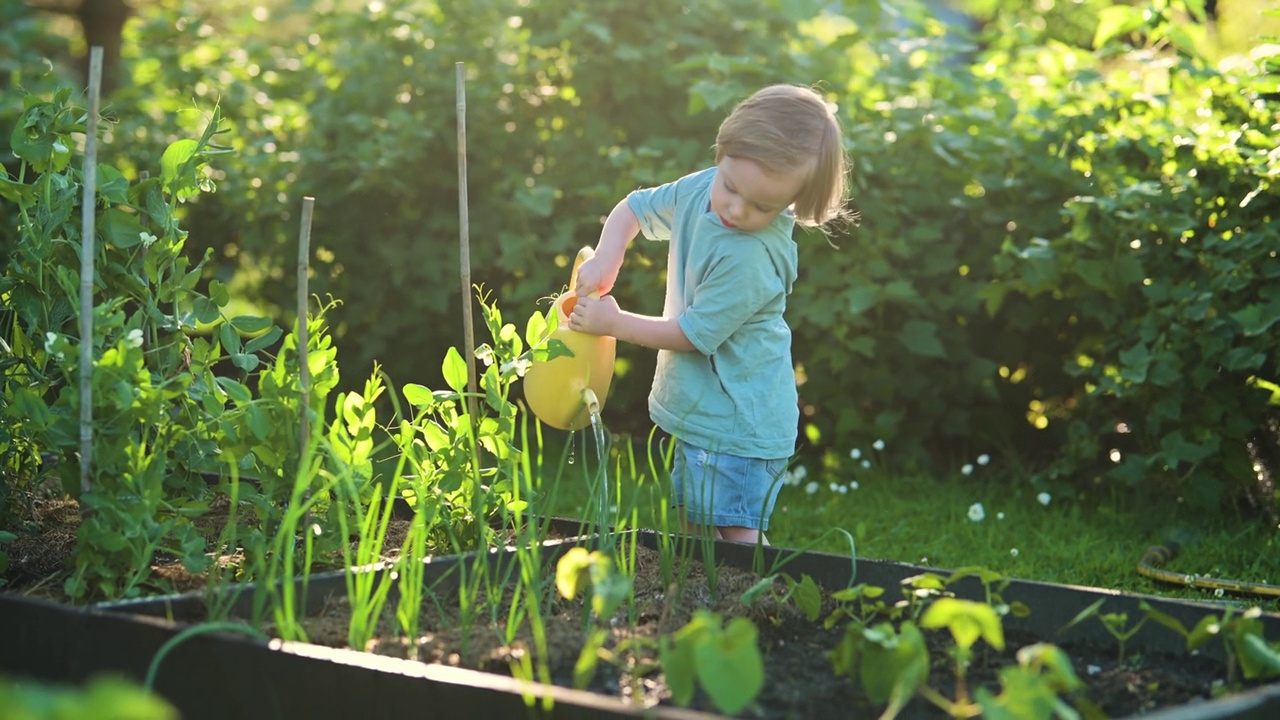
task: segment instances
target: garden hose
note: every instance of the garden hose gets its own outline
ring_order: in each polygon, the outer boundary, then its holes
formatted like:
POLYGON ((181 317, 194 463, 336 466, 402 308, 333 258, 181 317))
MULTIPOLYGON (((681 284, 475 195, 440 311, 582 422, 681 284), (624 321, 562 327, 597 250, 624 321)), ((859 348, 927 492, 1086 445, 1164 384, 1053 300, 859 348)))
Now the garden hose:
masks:
POLYGON ((1181 544, 1174 541, 1168 541, 1164 544, 1150 547, 1145 550, 1136 568, 1139 574, 1154 580, 1184 587, 1191 587, 1228 593, 1260 596, 1280 599, 1280 586, 1263 583, 1257 583, 1172 572, 1160 567, 1178 555, 1181 544))

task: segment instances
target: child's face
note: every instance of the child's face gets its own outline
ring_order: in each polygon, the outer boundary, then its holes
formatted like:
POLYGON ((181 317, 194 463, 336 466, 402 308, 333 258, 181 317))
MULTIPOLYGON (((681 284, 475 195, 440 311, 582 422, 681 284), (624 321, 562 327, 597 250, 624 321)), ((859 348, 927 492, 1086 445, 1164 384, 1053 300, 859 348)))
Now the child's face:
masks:
POLYGON ((757 231, 769 225, 781 212, 792 204, 802 188, 808 174, 808 167, 786 172, 771 172, 753 160, 725 156, 720 160, 711 196, 711 210, 716 213, 725 227, 746 232, 757 231))

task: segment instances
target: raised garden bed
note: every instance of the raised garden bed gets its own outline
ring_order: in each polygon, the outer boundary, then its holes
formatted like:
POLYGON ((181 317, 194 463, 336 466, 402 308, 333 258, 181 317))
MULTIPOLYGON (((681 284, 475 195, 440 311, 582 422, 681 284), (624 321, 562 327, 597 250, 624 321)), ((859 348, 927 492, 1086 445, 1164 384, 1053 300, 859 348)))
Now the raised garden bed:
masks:
MULTIPOLYGON (((543 714, 530 710, 521 689, 555 700, 546 717, 711 717, 669 705, 669 688, 660 673, 631 672, 636 666, 601 664, 587 692, 558 687, 524 685, 505 670, 523 645, 480 642, 487 632, 478 629, 467 649, 447 645, 456 640, 456 618, 438 610, 425 612, 420 654, 442 660, 429 664, 406 659, 405 641, 389 637, 377 639, 365 653, 322 644, 342 645, 344 579, 339 573, 312 576, 307 597, 308 633, 314 643, 264 643, 236 636, 200 635, 181 644, 162 662, 155 687, 190 717, 222 717, 260 714, 299 717, 401 714, 432 707, 501 718, 543 714)), ((1170 600, 1098 589, 1013 580, 999 591, 1004 604, 1022 603, 1032 611, 1027 617, 1004 616, 1006 652, 978 649, 968 673, 968 685, 999 691, 995 672, 1011 663, 1018 647, 1048 641, 1065 650, 1091 701, 1111 717, 1143 716, 1171 720, 1198 718, 1268 718, 1280 715, 1280 684, 1257 685, 1210 700, 1215 681, 1224 677, 1225 658, 1220 641, 1207 644, 1196 654, 1187 654, 1182 636, 1156 622, 1148 622, 1126 640, 1124 657, 1099 617, 1124 612, 1133 626, 1151 608, 1191 629, 1206 615, 1222 615, 1225 604, 1170 600), (1095 615, 1071 624, 1082 611, 1100 602, 1095 615)), ((612 635, 669 632, 699 607, 754 619, 765 663, 764 690, 740 717, 876 717, 884 707, 870 703, 854 681, 834 676, 828 654, 843 635, 842 625, 827 629, 769 593, 747 608, 738 600, 759 578, 751 572, 756 549, 731 543, 715 542, 719 598, 711 599, 703 573, 692 563, 679 600, 656 578, 659 537, 650 531, 620 536, 636 540, 635 623, 618 622, 612 635)), ((140 679, 160 646, 187 624, 207 617, 206 598, 200 593, 77 610, 0 595, 0 629, 9 640, 0 651, 0 670, 75 682, 102 670, 115 670, 140 679)), ((764 548, 762 566, 799 578, 807 574, 826 589, 849 587, 855 568, 848 557, 764 548)), ((568 686, 585 631, 581 604, 557 600, 561 614, 547 619, 548 633, 561 639, 550 643, 552 678, 568 686)), ((886 588, 885 598, 896 598, 904 580, 940 570, 884 561, 858 560, 857 583, 886 588)), ((446 598, 460 559, 431 561, 425 582, 446 598)), ((930 684, 950 696, 955 684, 940 648, 935 648, 930 684)), ((985 601, 988 587, 969 576, 946 586, 958 598, 985 601)), ((942 717, 940 710, 916 697, 899 717, 942 717)), ((1280 615, 1264 614, 1258 618, 1268 639, 1280 638, 1280 615)), ((550 578, 556 557, 582 540, 551 544, 544 558, 550 578)), ((495 567, 513 561, 510 552, 486 555, 495 567)), ((710 711, 706 696, 699 693, 693 707, 710 711)), ((835 607, 828 597, 823 614, 835 607)), ((243 612, 247 594, 236 602, 243 612)))

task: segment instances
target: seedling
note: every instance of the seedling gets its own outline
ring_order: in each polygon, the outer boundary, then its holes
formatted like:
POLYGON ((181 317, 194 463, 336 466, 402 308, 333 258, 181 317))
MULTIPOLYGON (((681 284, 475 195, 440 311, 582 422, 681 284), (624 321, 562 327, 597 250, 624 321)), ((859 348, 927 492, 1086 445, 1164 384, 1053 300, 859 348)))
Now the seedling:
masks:
POLYGON ((1150 614, 1145 614, 1130 627, 1128 613, 1100 613, 1099 610, 1107 598, 1102 598, 1083 610, 1058 632, 1061 633, 1091 617, 1097 617, 1109 634, 1118 642, 1118 662, 1123 664, 1125 657, 1125 650, 1126 642, 1137 633, 1150 618, 1150 614))

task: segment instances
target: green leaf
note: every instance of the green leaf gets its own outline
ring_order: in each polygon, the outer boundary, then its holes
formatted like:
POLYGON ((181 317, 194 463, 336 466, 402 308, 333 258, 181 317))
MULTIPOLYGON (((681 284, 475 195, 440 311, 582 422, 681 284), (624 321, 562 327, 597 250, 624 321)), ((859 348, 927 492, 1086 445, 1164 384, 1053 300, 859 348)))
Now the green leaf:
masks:
POLYGON ((465 360, 455 347, 450 347, 442 364, 443 376, 448 386, 456 392, 461 393, 466 390, 469 375, 465 360))
POLYGON ((201 296, 197 296, 193 302, 193 311, 196 322, 203 324, 208 324, 216 321, 221 315, 219 306, 214 302, 208 298, 201 296))
POLYGON ((209 298, 220 308, 225 307, 230 301, 230 294, 225 284, 217 279, 209 281, 209 298))
POLYGON ((938 327, 936 323, 920 320, 912 320, 905 323, 898 335, 898 338, 906 348, 914 354, 926 357, 945 358, 945 349, 937 337, 938 327))
POLYGON ((218 331, 219 339, 224 349, 228 354, 232 355, 240 353, 242 348, 240 338, 234 327, 229 323, 224 323, 219 326, 218 331))
POLYGON ((403 393, 407 402, 414 407, 419 408, 433 408, 437 402, 435 397, 430 389, 420 384, 408 383, 403 388, 403 393))
POLYGON ((737 617, 730 621, 723 631, 711 634, 707 641, 698 643, 694 651, 699 683, 719 711, 734 716, 745 708, 759 693, 764 683, 764 665, 757 643, 757 629, 751 621, 744 617, 737 617))
POLYGON ((1123 5, 1114 5, 1103 8, 1099 14, 1099 21, 1094 35, 1093 44, 1094 48, 1100 48, 1113 38, 1136 29, 1142 25, 1143 19, 1141 9, 1135 7, 1123 5))
POLYGON ((258 368, 261 362, 257 355, 240 352, 231 354, 230 358, 235 365, 246 372, 251 372, 258 368))
POLYGON ((929 669, 929 656, 924 637, 913 623, 907 621, 902 624, 900 633, 895 633, 890 623, 881 623, 874 628, 880 640, 866 643, 863 648, 860 677, 864 689, 873 702, 888 704, 884 717, 894 717, 914 694, 917 688, 927 680, 929 669))
POLYGON ((181 199, 186 199, 198 192, 192 166, 199 149, 197 141, 190 139, 179 139, 168 146, 161 157, 161 179, 166 189, 181 199))
POLYGON ((814 579, 805 573, 800 581, 792 589, 792 598, 796 605, 806 616, 812 622, 816 621, 821 614, 822 606, 821 592, 814 579))
POLYGON ((282 329, 277 326, 273 326, 266 332, 253 338, 246 343, 243 350, 247 353, 256 353, 273 344, 280 338, 283 333, 282 329))
POLYGON ((1242 331, 1246 337, 1254 337, 1265 333, 1276 323, 1280 320, 1280 299, 1269 302, 1265 306, 1257 304, 1249 305, 1238 311, 1230 314, 1231 318, 1240 324, 1242 331))
POLYGON ((1000 618, 995 609, 985 603, 955 598, 940 598, 927 608, 920 620, 920 627, 934 629, 945 628, 949 629, 958 646, 967 650, 980 638, 998 650, 1004 650, 1004 637, 1000 618))
POLYGON ((578 658, 574 665, 573 678, 574 686, 579 689, 586 689, 594 679, 599 661, 599 652, 608 636, 607 632, 602 629, 596 629, 587 639, 582 648, 578 658))
POLYGON ((230 324, 239 332, 249 334, 260 332, 272 326, 272 321, 268 318, 256 316, 244 315, 234 317, 230 320, 230 324))
POLYGON ((1256 634, 1249 633, 1242 638, 1239 645, 1239 656, 1241 669, 1246 679, 1252 679, 1280 675, 1280 650, 1269 645, 1264 638, 1256 634))
POLYGON ((141 241, 141 236, 145 229, 135 214, 116 208, 111 208, 102 213, 99 219, 99 231, 103 239, 112 246, 123 249, 138 245, 141 241))
POLYGON ((591 552, 581 547, 575 547, 568 550, 557 563, 556 570, 556 587, 563 598, 571 600, 575 598, 590 585, 590 570, 593 560, 591 556, 591 552))
POLYGON ((252 394, 248 387, 230 378, 222 377, 217 377, 216 381, 218 385, 232 400, 238 404, 249 404, 253 399, 252 394))

